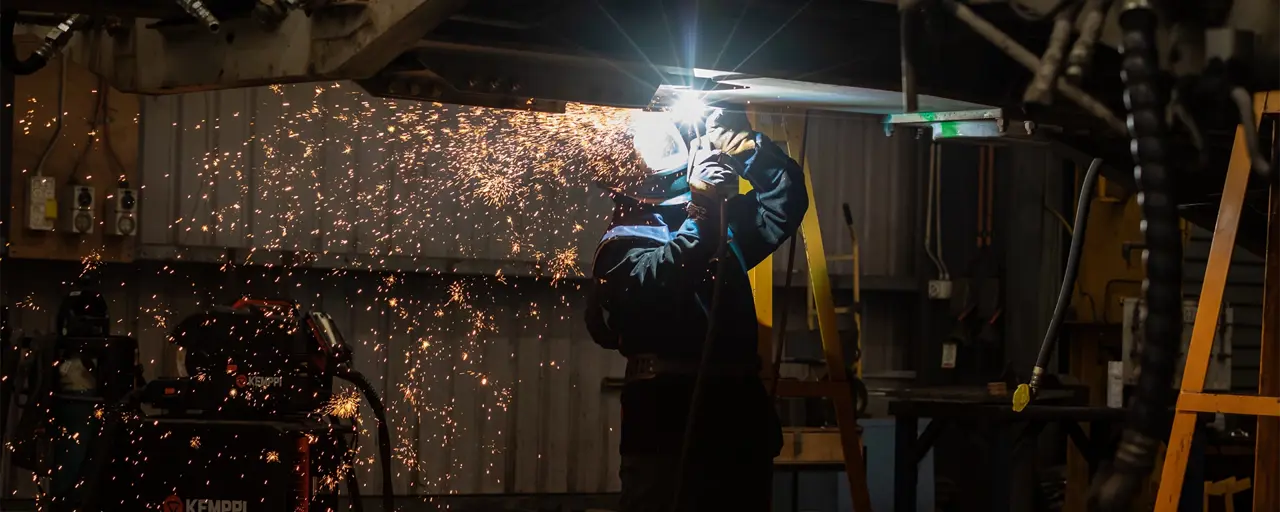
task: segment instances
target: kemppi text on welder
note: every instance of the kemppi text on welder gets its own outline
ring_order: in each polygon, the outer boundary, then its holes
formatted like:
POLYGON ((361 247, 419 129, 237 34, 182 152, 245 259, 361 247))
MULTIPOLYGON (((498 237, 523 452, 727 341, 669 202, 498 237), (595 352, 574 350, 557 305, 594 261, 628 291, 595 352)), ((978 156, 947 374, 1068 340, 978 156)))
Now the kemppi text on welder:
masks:
POLYGON ((623 512, 669 512, 673 510, 769 511, 773 459, 782 447, 781 427, 771 401, 759 377, 758 330, 748 272, 795 233, 808 206, 802 170, 779 146, 751 128, 743 113, 715 109, 706 119, 704 132, 659 147, 688 148, 684 164, 650 169, 644 182, 631 187, 611 187, 615 204, 612 221, 596 252, 587 324, 597 343, 620 351, 628 358, 626 382, 622 395, 621 470, 623 512), (752 185, 750 193, 734 196, 740 176, 752 185), (686 439, 686 422, 691 411, 696 419, 686 439), (716 280, 722 281, 719 300, 712 300, 716 280), (703 372, 702 390, 693 392, 699 371, 703 372), (715 260, 719 247, 725 247, 723 266, 715 260), (708 333, 708 322, 714 314, 714 328, 708 333), (699 406, 689 411, 695 393, 699 406), (702 354, 710 354, 700 368, 702 354))

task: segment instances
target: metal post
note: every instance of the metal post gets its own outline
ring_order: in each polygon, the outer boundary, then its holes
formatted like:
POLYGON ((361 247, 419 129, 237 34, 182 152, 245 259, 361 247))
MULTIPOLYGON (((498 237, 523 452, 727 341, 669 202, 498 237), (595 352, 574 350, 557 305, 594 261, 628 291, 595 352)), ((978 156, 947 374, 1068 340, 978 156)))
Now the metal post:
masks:
MULTIPOLYGON (((1258 396, 1280 397, 1280 180, 1273 179, 1270 189, 1268 231, 1265 254, 1264 293, 1258 396)), ((1259 416, 1256 436, 1253 511, 1280 510, 1280 417, 1259 416)))

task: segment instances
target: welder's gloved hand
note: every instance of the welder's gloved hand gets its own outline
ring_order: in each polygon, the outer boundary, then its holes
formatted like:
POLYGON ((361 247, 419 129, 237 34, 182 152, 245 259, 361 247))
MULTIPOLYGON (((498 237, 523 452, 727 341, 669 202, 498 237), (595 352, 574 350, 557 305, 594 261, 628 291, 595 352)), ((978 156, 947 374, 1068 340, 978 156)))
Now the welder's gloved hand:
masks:
POLYGON ((705 122, 706 134, 694 141, 694 149, 705 148, 714 149, 734 158, 739 163, 743 163, 756 147, 756 133, 752 130, 748 119, 744 112, 739 109, 732 110, 718 109, 710 114, 705 122))
POLYGON ((732 195, 738 186, 738 176, 736 171, 725 162, 726 158, 721 152, 707 149, 702 149, 694 153, 689 168, 689 175, 688 180, 693 199, 695 203, 713 204, 732 195))

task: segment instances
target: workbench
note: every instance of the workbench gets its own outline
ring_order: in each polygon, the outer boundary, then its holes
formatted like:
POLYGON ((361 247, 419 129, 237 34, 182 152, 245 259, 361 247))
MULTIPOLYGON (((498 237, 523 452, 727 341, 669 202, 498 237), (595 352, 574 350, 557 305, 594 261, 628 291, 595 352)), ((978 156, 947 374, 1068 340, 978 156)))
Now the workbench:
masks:
MULTIPOLYGON (((1035 450, 1035 438, 1048 424, 1058 424, 1087 458, 1091 476, 1098 468, 1099 464, 1114 448, 1110 431, 1125 420, 1125 409, 1071 405, 1076 400, 1071 392, 1054 392, 1045 394, 1021 412, 1013 412, 1008 397, 942 396, 903 396, 891 399, 888 410, 895 418, 894 511, 899 512, 914 512, 916 508, 916 494, 919 462, 932 448, 941 435, 949 428, 969 428, 987 434, 1013 430, 1007 427, 1024 424, 1013 440, 1007 463, 1012 465, 1016 454, 1025 449, 1035 450), (930 420, 923 432, 918 435, 919 421, 922 417, 930 420), (1079 423, 1088 423, 1090 432, 1086 434, 1079 423)), ((992 484, 1011 496, 1036 486, 1032 472, 1011 471, 1008 475, 992 474, 992 484), (1028 479, 1021 484, 1009 482, 1017 479, 1028 479)))

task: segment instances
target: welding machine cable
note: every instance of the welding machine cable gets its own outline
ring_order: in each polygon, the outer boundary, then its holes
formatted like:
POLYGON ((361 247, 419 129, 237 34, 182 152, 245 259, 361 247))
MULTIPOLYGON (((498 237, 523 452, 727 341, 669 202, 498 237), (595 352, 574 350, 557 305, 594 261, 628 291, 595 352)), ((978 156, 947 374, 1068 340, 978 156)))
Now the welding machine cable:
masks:
POLYGON ((1162 441, 1169 435, 1168 410, 1174 399, 1173 380, 1178 360, 1182 329, 1182 242, 1175 197, 1176 163, 1169 159, 1169 129, 1165 122, 1166 98, 1160 83, 1162 78, 1156 51, 1157 14, 1149 2, 1126 2, 1119 19, 1123 44, 1122 75, 1125 85, 1125 99, 1130 111, 1128 120, 1143 220, 1143 231, 1146 244, 1146 278, 1144 286, 1147 314, 1140 364, 1141 371, 1135 397, 1130 407, 1125 429, 1111 467, 1095 481, 1090 498, 1091 510, 1106 512, 1127 510, 1155 466, 1155 460, 1162 441))
POLYGON ((1095 157, 1091 162, 1082 183, 1072 229, 1071 240, 1066 267, 1054 310, 1044 336, 1029 384, 1033 397, 1038 388, 1045 369, 1047 367, 1057 340, 1059 330, 1064 318, 1077 277, 1086 230, 1087 222, 1095 186, 1100 169, 1102 160, 1095 157))
POLYGON ((359 372, 351 370, 336 372, 335 377, 349 382, 359 388, 373 411, 378 423, 378 444, 382 473, 382 492, 383 510, 389 512, 394 510, 394 491, 391 466, 391 439, 387 424, 385 408, 373 384, 359 372))
POLYGON ((346 478, 348 493, 348 497, 350 500, 350 510, 353 512, 363 512, 363 505, 356 472, 354 468, 349 468, 346 478))
POLYGON ((680 510, 685 477, 688 473, 688 468, 698 412, 703 398, 706 377, 713 349, 716 331, 716 326, 726 268, 728 240, 727 200, 721 199, 719 203, 719 239, 715 253, 717 261, 712 288, 712 296, 707 316, 707 327, 689 406, 686 416, 686 422, 678 465, 676 469, 674 489, 670 510, 676 512, 680 510))

